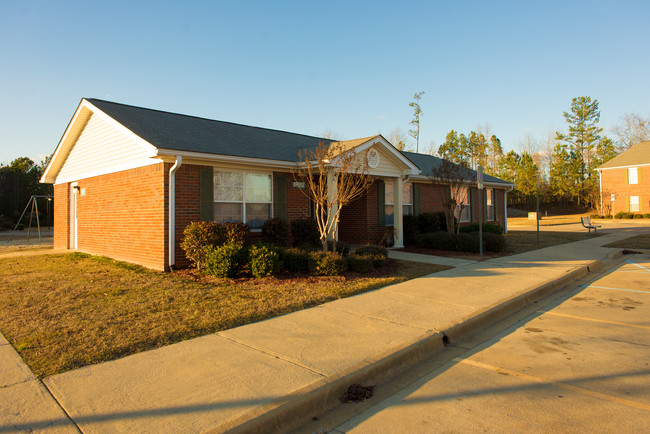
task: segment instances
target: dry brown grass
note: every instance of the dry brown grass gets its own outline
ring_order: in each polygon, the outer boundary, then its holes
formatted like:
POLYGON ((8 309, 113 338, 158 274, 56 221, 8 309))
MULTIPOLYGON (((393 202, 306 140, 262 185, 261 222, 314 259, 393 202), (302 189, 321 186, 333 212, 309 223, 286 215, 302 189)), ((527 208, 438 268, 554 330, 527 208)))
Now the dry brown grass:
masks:
POLYGON ((587 232, 550 231, 548 230, 540 231, 539 238, 539 247, 537 244, 537 234, 536 230, 511 230, 505 235, 506 241, 506 248, 503 253, 507 255, 516 254, 538 249, 582 240, 601 235, 600 233, 591 235, 587 232))
POLYGON ((162 273, 104 258, 74 254, 0 258, 0 329, 39 378, 91 364, 119 358, 124 356, 313 306, 329 301, 446 269, 447 267, 390 260, 382 271, 366 276, 351 274, 341 277, 284 276, 266 279, 217 279, 207 278, 193 271, 162 273))
POLYGON ((650 249, 650 235, 642 234, 621 240, 605 245, 604 247, 618 248, 631 249, 650 249))
MULTIPOLYGON (((584 213, 580 214, 573 214, 542 217, 540 221, 540 226, 568 225, 569 224, 581 224, 581 217, 585 217, 591 215, 588 213, 584 213)), ((515 226, 529 226, 536 227, 536 220, 530 220, 526 217, 508 217, 508 227, 515 226)))

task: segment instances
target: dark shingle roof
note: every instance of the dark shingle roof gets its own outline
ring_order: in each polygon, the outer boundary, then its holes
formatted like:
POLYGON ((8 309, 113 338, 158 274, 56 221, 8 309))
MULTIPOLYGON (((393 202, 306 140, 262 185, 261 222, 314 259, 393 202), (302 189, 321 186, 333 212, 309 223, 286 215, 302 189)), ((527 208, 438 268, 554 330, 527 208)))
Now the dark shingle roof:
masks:
POLYGON ((219 121, 144 108, 89 98, 88 101, 137 135, 157 148, 200 153, 236 156, 295 162, 301 149, 316 147, 321 142, 332 142, 327 139, 281 131, 219 121))
MULTIPOLYGON (((299 134, 232 123, 138 107, 88 97, 88 101, 138 136, 158 148, 181 151, 296 162, 300 150, 317 147, 320 142, 332 143, 332 140, 299 134)), ((441 160, 434 156, 402 151, 404 156, 421 169, 421 175, 426 176, 432 174, 432 169, 439 166, 441 160)), ((510 183, 485 174, 484 181, 509 185, 510 183)))
MULTIPOLYGON (((426 154, 422 154, 404 151, 400 152, 414 164, 419 167, 421 171, 420 175, 424 176, 428 176, 432 174, 434 169, 437 169, 440 165, 442 160, 440 158, 426 154)), ((484 182, 494 183, 497 184, 512 185, 510 182, 502 180, 490 175, 484 174, 484 182)), ((472 175, 474 181, 476 179, 476 171, 468 169, 472 175)))

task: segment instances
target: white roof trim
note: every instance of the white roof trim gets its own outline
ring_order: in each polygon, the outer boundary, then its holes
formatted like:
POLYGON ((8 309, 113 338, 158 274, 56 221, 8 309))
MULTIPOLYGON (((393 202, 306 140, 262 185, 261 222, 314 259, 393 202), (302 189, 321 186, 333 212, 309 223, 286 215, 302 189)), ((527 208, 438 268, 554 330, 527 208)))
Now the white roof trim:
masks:
MULTIPOLYGON (((72 131, 81 121, 85 124, 92 115, 96 115, 124 134, 132 138, 149 156, 154 157, 156 149, 153 145, 143 139, 92 104, 83 97, 80 103, 56 148, 52 158, 45 170, 40 180, 41 183, 59 183, 64 182, 56 178, 69 154, 79 137, 69 137, 72 131)), ((84 129, 80 128, 79 134, 84 129)))
POLYGON ((235 163, 248 164, 257 166, 286 168, 297 166, 297 162, 291 162, 279 160, 273 160, 258 158, 236 156, 186 151, 178 151, 169 149, 159 148, 155 151, 155 155, 160 157, 181 155, 184 159, 201 160, 208 162, 218 162, 216 161, 235 163))
POLYGON ((419 175, 421 171, 416 165, 409 160, 401 153, 381 135, 378 135, 371 138, 367 141, 350 150, 356 153, 362 152, 371 147, 377 144, 381 144, 384 148, 398 160, 409 170, 404 174, 413 175, 419 175))
POLYGON ((126 163, 121 164, 90 171, 84 172, 77 174, 73 177, 70 176, 66 177, 57 177, 54 183, 55 185, 70 182, 77 181, 94 177, 132 169, 156 164, 163 163, 163 160, 154 158, 147 158, 143 159, 132 160, 126 163))
POLYGON ((621 169, 626 168, 639 167, 650 166, 650 163, 640 163, 642 164, 638 164, 619 166, 614 167, 598 168, 595 170, 599 171, 615 169, 621 169))

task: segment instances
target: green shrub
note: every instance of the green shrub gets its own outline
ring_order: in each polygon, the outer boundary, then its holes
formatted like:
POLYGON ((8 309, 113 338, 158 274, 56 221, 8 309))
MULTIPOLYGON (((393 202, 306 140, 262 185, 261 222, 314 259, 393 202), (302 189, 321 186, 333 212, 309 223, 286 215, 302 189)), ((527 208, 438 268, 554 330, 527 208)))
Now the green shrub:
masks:
POLYGON ((416 237, 416 242, 419 247, 447 250, 457 250, 457 241, 455 234, 451 234, 446 231, 439 231, 437 232, 421 234, 416 237))
POLYGON ((275 217, 265 221, 262 227, 262 234, 265 242, 271 243, 277 246, 288 246, 289 229, 289 225, 283 218, 275 217))
POLYGON ((347 257, 348 266, 350 270, 359 273, 367 273, 371 271, 374 267, 373 262, 373 257, 368 255, 362 255, 352 254, 347 257))
POLYGON ((633 219, 634 217, 634 213, 624 213, 623 218, 624 219, 633 219))
POLYGON ((603 217, 598 214, 593 214, 589 216, 592 219, 599 219, 603 217))
POLYGON ((379 254, 387 257, 388 251, 385 247, 374 245, 365 245, 355 249, 354 253, 358 255, 374 255, 379 254))
POLYGON ((484 248, 485 251, 494 252, 501 252, 505 247, 506 242, 505 239, 502 235, 498 235, 493 233, 488 232, 483 234, 484 248))
POLYGON ((309 268, 314 274, 326 276, 335 276, 344 273, 347 269, 347 261, 345 257, 337 253, 331 252, 311 252, 310 257, 309 268))
MULTIPOLYGON (((336 245, 336 253, 338 253, 346 257, 349 253, 350 249, 348 244, 337 240, 336 245)), ((330 251, 334 250, 333 249, 333 244, 332 240, 327 242, 328 250, 330 251)))
POLYGON ((642 214, 634 214, 634 219, 640 219, 644 218, 644 215, 642 214))
POLYGON ((643 217, 649 219, 650 219, 650 213, 647 213, 643 214, 643 217))
POLYGON ((262 244, 256 244, 249 249, 249 264, 251 273, 257 278, 270 277, 275 275, 280 271, 281 265, 280 256, 274 245, 262 244))
POLYGON ((437 212, 435 213, 422 213, 417 216, 417 229, 419 234, 431 233, 441 231, 446 231, 447 229, 446 218, 444 212, 437 212))
POLYGON ((456 250, 466 252, 478 253, 480 249, 478 233, 473 232, 471 233, 463 233, 455 234, 456 240, 456 250))
POLYGON ((296 248, 292 248, 288 249, 282 249, 280 252, 280 258, 284 269, 289 272, 307 272, 311 269, 309 268, 310 258, 310 252, 296 248))
POLYGON ((21 223, 16 225, 16 230, 23 231, 25 229, 25 225, 21 223))
POLYGON ((294 246, 300 246, 307 245, 317 247, 321 245, 320 240, 320 236, 317 224, 315 220, 310 218, 293 220, 290 225, 294 246))
POLYGON ((226 233, 226 238, 225 243, 232 243, 236 244, 247 245, 249 240, 250 230, 249 226, 244 223, 240 222, 235 223, 233 222, 223 223, 226 233))
POLYGON ((184 229, 184 237, 179 246, 184 250, 186 256, 194 266, 200 269, 204 268, 205 262, 205 249, 208 247, 216 247, 224 244, 226 240, 226 230, 224 226, 212 221, 206 222, 200 221, 191 223, 184 229))
POLYGON ((410 215, 403 215, 403 239, 404 245, 412 245, 416 243, 415 239, 418 233, 419 234, 417 217, 410 215))
POLYGON ((622 219, 623 217, 626 213, 627 212, 622 211, 617 213, 614 216, 615 219, 622 219))
POLYGON ((227 243, 222 246, 217 248, 210 246, 206 248, 205 257, 205 273, 217 277, 236 277, 244 271, 247 259, 247 252, 245 247, 239 243, 227 243))
POLYGON ((607 219, 611 219, 615 216, 612 216, 610 213, 609 215, 605 215, 604 218, 607 219))
POLYGON ((368 255, 366 256, 370 256, 372 259, 373 266, 376 268, 380 268, 384 266, 387 260, 387 255, 386 255, 379 253, 378 254, 374 254, 368 255))
MULTIPOLYGON (((499 235, 503 235, 503 228, 500 224, 494 223, 484 222, 482 225, 482 229, 483 233, 493 233, 499 235)), ((468 225, 460 227, 460 232, 464 233, 479 232, 479 223, 473 223, 468 225)))

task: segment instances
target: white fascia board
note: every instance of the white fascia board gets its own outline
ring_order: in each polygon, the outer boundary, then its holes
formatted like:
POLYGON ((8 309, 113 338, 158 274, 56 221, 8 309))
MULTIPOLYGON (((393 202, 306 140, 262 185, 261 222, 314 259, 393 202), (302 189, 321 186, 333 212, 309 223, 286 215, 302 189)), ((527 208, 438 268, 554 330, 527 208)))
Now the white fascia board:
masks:
POLYGON ((95 106, 87 100, 83 98, 82 104, 90 109, 93 113, 97 115, 119 131, 131 138, 139 145, 140 145, 149 157, 155 157, 157 148, 114 119, 95 106))
POLYGON ((613 167, 601 168, 595 169, 598 171, 617 169, 622 169, 626 168, 639 167, 650 166, 650 163, 643 163, 639 164, 629 165, 613 167))
POLYGON ((199 152, 183 151, 159 148, 156 151, 156 156, 161 157, 174 157, 179 155, 183 157, 184 160, 193 160, 211 162, 223 162, 236 163, 265 167, 292 168, 297 166, 297 162, 293 162, 278 160, 274 160, 258 158, 203 153, 199 152))
POLYGON ((146 141, 121 124, 92 104, 87 99, 83 98, 80 103, 57 146, 52 158, 39 181, 41 183, 54 183, 58 184, 65 181, 57 180, 57 175, 76 141, 76 137, 73 141, 70 136, 71 132, 79 122, 87 122, 92 115, 96 115, 107 122, 110 125, 131 138, 146 151, 149 156, 155 156, 156 147, 146 141))
POLYGON ((373 137, 368 141, 354 148, 354 152, 362 152, 375 144, 379 143, 390 153, 398 160, 407 167, 403 174, 414 175, 420 175, 420 169, 404 156, 382 136, 378 135, 373 137))
POLYGON ((86 179, 93 177, 109 174, 141 167, 145 167, 151 165, 158 164, 164 162, 160 159, 154 158, 144 158, 142 159, 132 160, 128 162, 116 165, 106 167, 86 172, 75 174, 74 177, 57 177, 54 183, 55 185, 70 182, 86 179))
MULTIPOLYGON (((81 115, 85 108, 83 104, 84 99, 82 99, 61 138, 50 161, 44 171, 42 176, 39 181, 41 183, 54 183, 56 179, 56 174, 51 172, 55 171, 58 173, 66 157, 69 150, 63 148, 71 148, 71 146, 64 146, 74 126, 80 121, 81 115), (66 155, 62 155, 64 152, 66 155)), ((90 116, 86 116, 88 117, 82 121, 86 123, 90 116)))
MULTIPOLYGON (((516 184, 510 183, 500 183, 485 181, 482 183, 486 186, 498 188, 505 188, 516 187, 516 184)), ((431 177, 419 175, 420 176, 412 176, 410 180, 421 182, 421 181, 430 182, 435 181, 431 177)), ((462 183, 475 186, 476 181, 471 181, 467 180, 462 183)))

